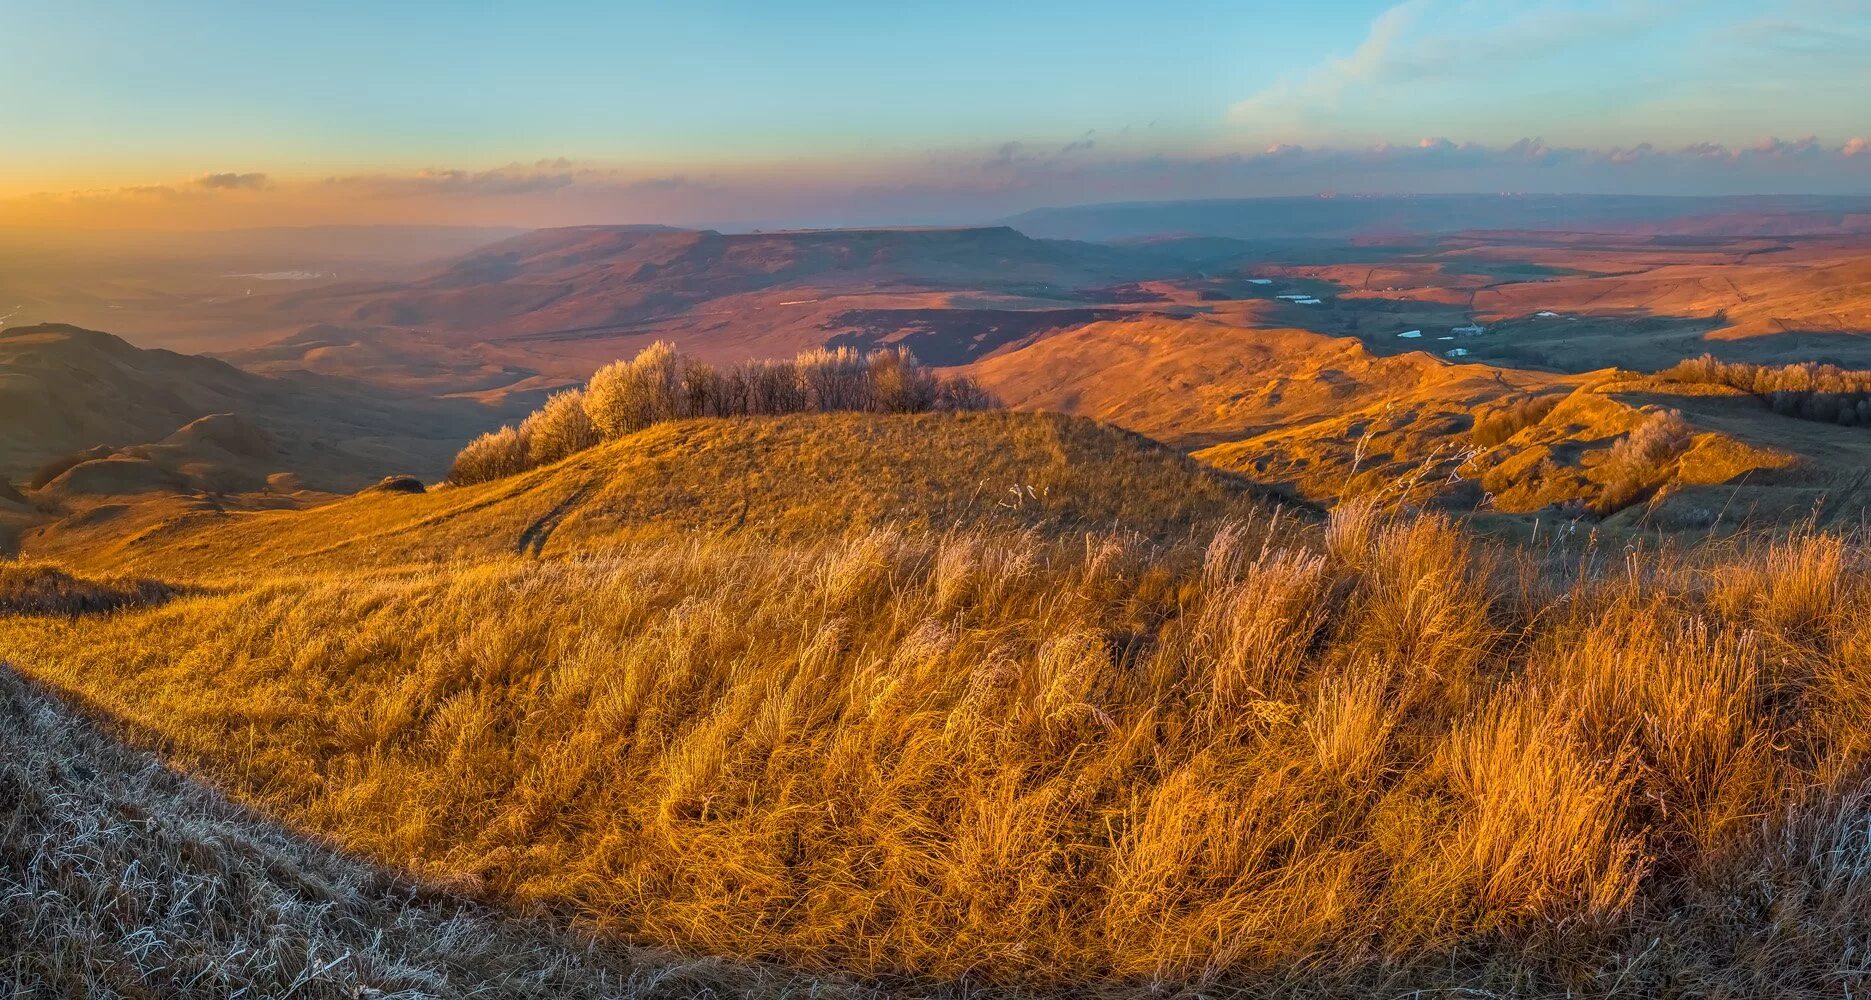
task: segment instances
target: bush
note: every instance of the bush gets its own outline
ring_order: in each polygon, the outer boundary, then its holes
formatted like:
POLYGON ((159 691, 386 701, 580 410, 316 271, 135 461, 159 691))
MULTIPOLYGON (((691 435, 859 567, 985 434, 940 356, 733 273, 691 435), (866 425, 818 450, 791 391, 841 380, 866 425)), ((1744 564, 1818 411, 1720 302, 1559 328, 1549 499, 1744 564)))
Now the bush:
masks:
POLYGON ((469 443, 457 456, 450 471, 449 480, 459 486, 491 481, 525 471, 528 467, 528 446, 520 433, 510 426, 504 426, 498 430, 484 434, 469 443))
POLYGON ((601 368, 590 380, 584 396, 585 409, 596 427, 606 439, 618 438, 675 416, 678 391, 678 360, 674 345, 659 340, 627 362, 619 361, 601 368))
POLYGON ((853 348, 842 347, 835 349, 820 349, 801 353, 795 361, 798 378, 805 395, 805 409, 819 412, 872 409, 872 401, 868 361, 853 348))
POLYGON ((1634 503, 1668 479, 1669 465, 1688 447, 1693 431, 1677 410, 1654 412, 1645 422, 1622 437, 1612 446, 1605 462, 1605 489, 1597 503, 1598 513, 1608 514, 1634 503))
POLYGON ((587 411, 584 391, 573 389, 551 395, 541 409, 529 416, 517 431, 526 448, 527 467, 536 467, 553 463, 600 442, 601 434, 587 411))
POLYGON ((1471 432, 1474 443, 1483 447, 1492 447, 1509 439, 1521 430, 1539 423, 1556 408, 1563 396, 1556 394, 1528 397, 1478 417, 1471 432))
POLYGON ((901 413, 926 411, 936 407, 941 381, 927 368, 919 363, 907 348, 900 346, 896 349, 875 352, 869 357, 867 374, 873 408, 879 411, 901 413))
POLYGON ((1871 425, 1871 371, 1842 369, 1834 365, 1806 362, 1775 367, 1741 363, 1723 363, 1709 354, 1680 363, 1658 374, 1663 378, 1682 383, 1723 385, 1752 394, 1780 415, 1847 426, 1871 425))

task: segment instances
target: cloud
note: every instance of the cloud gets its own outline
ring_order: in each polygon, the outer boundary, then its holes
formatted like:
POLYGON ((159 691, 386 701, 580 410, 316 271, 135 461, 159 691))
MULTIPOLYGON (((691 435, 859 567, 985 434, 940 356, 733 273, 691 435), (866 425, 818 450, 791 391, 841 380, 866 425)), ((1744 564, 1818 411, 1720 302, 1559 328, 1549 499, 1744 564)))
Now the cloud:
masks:
POLYGON ((0 215, 17 224, 174 227, 365 222, 542 225, 623 222, 752 227, 979 222, 1043 205, 1112 201, 1230 198, 1280 195, 1517 192, 1652 194, 1871 194, 1871 140, 1775 137, 1740 143, 1646 141, 1609 145, 1552 142, 1534 135, 1503 143, 1479 143, 1437 134, 1401 143, 1346 144, 1278 142, 1194 152, 1131 146, 1087 132, 1066 141, 1013 141, 892 160, 803 162, 737 171, 655 172, 550 157, 489 168, 452 167, 301 178, 247 174, 211 174, 168 183, 34 194, 0 201, 0 215))
POLYGON ((1331 58, 1296 81, 1281 81, 1233 105, 1229 114, 1238 121, 1255 124, 1291 124, 1313 111, 1334 109, 1348 90, 1381 79, 1392 70, 1392 53, 1400 40, 1428 5, 1429 0, 1406 0, 1385 11, 1373 20, 1364 40, 1347 56, 1331 58))
POLYGON ((567 188, 576 182, 574 171, 564 168, 544 170, 514 164, 492 170, 474 171, 455 169, 430 168, 410 174, 374 174, 327 177, 324 182, 327 186, 345 189, 363 197, 388 198, 422 196, 499 197, 533 194, 567 188))
POLYGON ((1784 0, 1771 17, 1754 19, 1747 8, 1709 9, 1690 19, 1682 6, 1661 0, 1563 0, 1535 5, 1499 4, 1473 0, 1405 0, 1378 14, 1354 48, 1264 86, 1231 105, 1228 120, 1260 140, 1383 136, 1399 123, 1495 135, 1533 120, 1576 137, 1611 138, 1631 147, 1670 131, 1836 131, 1859 126, 1864 88, 1871 85, 1863 7, 1784 0))
POLYGON ((264 173, 243 173, 225 172, 205 174, 193 180, 192 184, 201 188, 218 191, 247 190, 264 190, 269 184, 269 176, 264 173))
POLYGON ((1002 143, 996 148, 992 157, 981 164, 982 170, 993 170, 1006 168, 1011 166, 1021 159, 1025 151, 1025 144, 1019 141, 1008 141, 1002 143))

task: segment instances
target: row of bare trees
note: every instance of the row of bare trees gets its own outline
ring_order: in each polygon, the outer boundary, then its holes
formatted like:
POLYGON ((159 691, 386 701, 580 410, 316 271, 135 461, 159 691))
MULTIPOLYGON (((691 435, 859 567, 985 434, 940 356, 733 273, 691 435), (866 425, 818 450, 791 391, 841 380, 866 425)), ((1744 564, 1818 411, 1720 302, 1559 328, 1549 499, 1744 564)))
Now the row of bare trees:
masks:
POLYGON ((458 454, 449 478, 457 484, 486 482, 554 462, 606 440, 622 437, 661 422, 698 417, 738 417, 809 412, 851 411, 889 413, 984 409, 995 405, 990 395, 970 378, 939 376, 902 347, 863 353, 850 348, 807 350, 792 359, 746 361, 721 367, 682 355, 672 344, 658 341, 629 360, 619 360, 597 371, 585 388, 558 392, 517 427, 507 426, 477 438, 458 454))

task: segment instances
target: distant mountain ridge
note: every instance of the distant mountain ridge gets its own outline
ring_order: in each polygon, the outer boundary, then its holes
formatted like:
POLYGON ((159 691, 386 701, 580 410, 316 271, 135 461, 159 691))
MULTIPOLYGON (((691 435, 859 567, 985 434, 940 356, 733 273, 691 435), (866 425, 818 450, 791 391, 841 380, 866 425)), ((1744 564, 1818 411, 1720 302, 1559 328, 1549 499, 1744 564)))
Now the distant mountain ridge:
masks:
POLYGON ((1035 238, 1098 241, 1132 240, 1166 236, 1213 237, 1249 240, 1339 239, 1386 234, 1434 235, 1475 230, 1570 231, 1668 233, 1676 231, 1724 236, 1871 233, 1871 196, 1800 196, 1490 195, 1449 195, 1288 197, 1096 204, 1035 209, 1001 221, 1035 238))
POLYGON ((1162 268, 1155 255, 1135 250, 1035 239, 1008 227, 943 229, 814 230, 737 234, 647 226, 590 226, 538 230, 494 243, 457 258, 426 277, 403 284, 337 286, 285 299, 280 308, 324 319, 511 337, 615 328, 671 315, 718 298, 790 287, 813 291, 1061 291, 1133 278, 1162 268))

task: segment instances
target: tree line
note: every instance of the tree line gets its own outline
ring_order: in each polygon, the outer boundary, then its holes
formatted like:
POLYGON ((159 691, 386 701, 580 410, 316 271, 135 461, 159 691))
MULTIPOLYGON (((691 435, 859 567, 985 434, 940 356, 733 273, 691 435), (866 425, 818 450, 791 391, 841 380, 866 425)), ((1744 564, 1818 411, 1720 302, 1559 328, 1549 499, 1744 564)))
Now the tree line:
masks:
POLYGON ((756 359, 721 367, 681 354, 671 343, 658 341, 629 360, 619 360, 598 370, 584 388, 557 392, 517 427, 506 426, 475 439, 457 455, 448 479, 458 485, 486 482, 552 463, 607 440, 619 438, 661 422, 698 417, 736 417, 842 411, 893 413, 985 409, 995 405, 991 396, 971 378, 939 376, 902 347, 864 352, 846 348, 808 350, 791 359, 756 359))
POLYGON ((1835 365, 1806 362, 1775 366, 1736 362, 1724 362, 1706 354, 1696 359, 1685 360, 1659 374, 1663 377, 1678 382, 1725 385, 1756 396, 1781 415, 1848 426, 1871 426, 1871 371, 1844 369, 1835 365))

